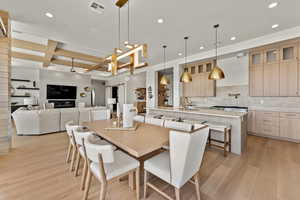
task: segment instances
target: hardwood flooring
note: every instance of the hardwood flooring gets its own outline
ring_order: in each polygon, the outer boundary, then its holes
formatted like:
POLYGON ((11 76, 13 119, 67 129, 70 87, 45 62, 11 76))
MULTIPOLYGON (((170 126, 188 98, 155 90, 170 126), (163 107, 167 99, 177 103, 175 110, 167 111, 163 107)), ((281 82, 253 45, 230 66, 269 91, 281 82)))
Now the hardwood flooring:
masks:
MULTIPOLYGON (((202 200, 300 200, 300 144, 274 140, 253 136, 248 136, 248 140, 247 151, 242 156, 238 156, 231 154, 225 159, 222 152, 214 149, 207 149, 199 176, 200 178, 200 187, 202 200)), ((69 165, 65 163, 66 150, 67 146, 67 138, 66 134, 60 133, 41 136, 14 136, 13 141, 13 149, 8 155, 0 156, 0 200, 81 200, 83 195, 80 189, 80 177, 75 177, 68 170, 69 165)), ((131 200, 135 199, 135 195, 134 191, 130 190, 126 180, 121 182, 116 181, 108 186, 108 200, 131 200)), ((187 183, 182 190, 182 200, 196 200, 196 194, 194 187, 191 183, 187 183)), ((151 182, 169 194, 174 196, 173 188, 152 176, 151 182)), ((93 181, 89 199, 94 200, 99 199, 99 190, 100 186, 98 182, 93 181)), ((164 200, 164 198, 157 193, 149 189, 148 200, 164 200)))

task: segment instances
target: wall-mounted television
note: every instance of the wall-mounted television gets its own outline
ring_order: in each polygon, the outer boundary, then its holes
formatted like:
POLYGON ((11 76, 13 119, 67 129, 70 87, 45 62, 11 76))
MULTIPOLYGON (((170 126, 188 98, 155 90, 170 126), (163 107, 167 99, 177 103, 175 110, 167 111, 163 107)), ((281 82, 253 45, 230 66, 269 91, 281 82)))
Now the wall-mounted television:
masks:
POLYGON ((77 95, 77 88, 76 86, 72 86, 56 85, 47 85, 47 99, 76 99, 77 95))

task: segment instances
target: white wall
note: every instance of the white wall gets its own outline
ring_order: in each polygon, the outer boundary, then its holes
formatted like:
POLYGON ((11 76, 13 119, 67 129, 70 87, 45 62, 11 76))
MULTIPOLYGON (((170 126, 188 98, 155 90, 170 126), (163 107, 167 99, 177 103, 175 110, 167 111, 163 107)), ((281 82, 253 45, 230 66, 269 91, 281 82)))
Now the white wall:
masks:
POLYGON ((85 102, 87 106, 90 106, 91 102, 91 93, 88 92, 86 97, 80 97, 80 92, 85 92, 84 89, 86 87, 91 87, 91 76, 82 74, 67 72, 62 72, 49 70, 41 69, 40 72, 40 99, 41 103, 47 102, 46 101, 46 88, 47 84, 61 85, 76 86, 77 86, 77 102, 85 102))

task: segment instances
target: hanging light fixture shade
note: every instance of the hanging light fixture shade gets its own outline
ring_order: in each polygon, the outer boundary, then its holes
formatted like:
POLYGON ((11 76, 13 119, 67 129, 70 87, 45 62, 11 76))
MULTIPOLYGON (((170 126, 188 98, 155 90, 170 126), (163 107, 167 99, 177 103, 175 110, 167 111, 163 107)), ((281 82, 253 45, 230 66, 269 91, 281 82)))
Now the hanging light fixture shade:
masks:
MULTIPOLYGON (((161 77, 160 84, 163 85, 168 85, 170 82, 168 78, 167 78, 165 74, 161 77)), ((165 45, 163 45, 163 49, 164 63, 164 70, 165 72, 166 64, 166 51, 165 53, 167 46, 165 45)))
POLYGON ((213 68, 208 77, 209 80, 220 80, 225 78, 224 72, 223 71, 217 64, 217 59, 218 53, 217 55, 218 43, 217 30, 219 26, 219 24, 215 25, 214 24, 215 31, 216 29, 216 41, 215 45, 217 46, 215 46, 216 54, 215 59, 213 64, 213 68))
MULTIPOLYGON (((187 83, 192 82, 192 78, 191 74, 187 71, 185 69, 181 76, 180 81, 180 82, 187 83)), ((187 43, 188 37, 184 37, 185 43, 185 62, 184 67, 186 67, 187 61, 187 43)))

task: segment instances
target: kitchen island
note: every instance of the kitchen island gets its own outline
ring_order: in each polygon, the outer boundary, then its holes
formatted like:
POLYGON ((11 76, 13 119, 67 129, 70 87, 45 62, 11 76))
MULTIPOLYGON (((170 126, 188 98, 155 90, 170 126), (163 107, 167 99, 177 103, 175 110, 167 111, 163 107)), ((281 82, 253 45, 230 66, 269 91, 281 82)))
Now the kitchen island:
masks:
MULTIPOLYGON (((206 121, 210 123, 223 124, 231 126, 231 149, 233 153, 240 155, 242 154, 246 147, 247 131, 247 112, 237 112, 218 110, 206 108, 196 108, 190 109, 167 107, 157 107, 155 108, 147 108, 147 114, 152 115, 162 115, 166 117, 186 119, 187 120, 197 121, 201 122, 206 121)), ((223 140, 221 134, 213 134, 214 137, 219 140, 223 140)))

